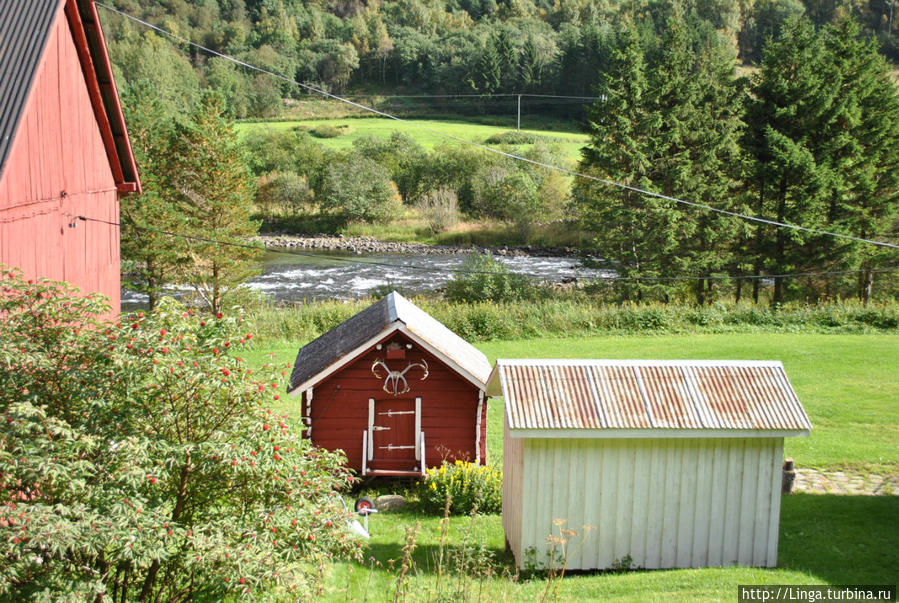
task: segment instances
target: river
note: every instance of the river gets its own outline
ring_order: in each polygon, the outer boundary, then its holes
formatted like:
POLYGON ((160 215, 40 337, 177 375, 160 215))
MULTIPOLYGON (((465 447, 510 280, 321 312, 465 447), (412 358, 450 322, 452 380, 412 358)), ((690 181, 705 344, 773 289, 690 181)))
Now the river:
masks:
MULTIPOLYGON (((391 286, 411 295, 434 292, 454 277, 454 271, 462 267, 467 255, 419 255, 405 254, 383 255, 357 255, 343 252, 323 251, 283 252, 267 251, 261 262, 262 273, 245 283, 248 287, 266 293, 274 302, 287 303, 326 299, 353 299, 369 295, 375 290, 391 286)), ((605 270, 582 268, 575 257, 511 257, 495 256, 497 260, 505 264, 512 272, 526 274, 540 280, 551 282, 567 282, 573 279, 588 280, 612 274, 605 270)), ((123 288, 122 297, 123 310, 146 308, 147 296, 123 288)), ((177 296, 188 289, 178 286, 169 292, 177 296)))

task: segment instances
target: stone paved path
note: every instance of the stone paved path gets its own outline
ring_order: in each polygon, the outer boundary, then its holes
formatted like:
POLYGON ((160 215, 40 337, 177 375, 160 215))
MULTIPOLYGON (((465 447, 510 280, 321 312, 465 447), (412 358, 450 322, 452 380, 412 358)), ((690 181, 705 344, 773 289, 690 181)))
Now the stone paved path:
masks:
POLYGON ((838 471, 832 472, 809 469, 797 468, 794 492, 870 495, 890 495, 899 496, 899 475, 883 475, 838 471))

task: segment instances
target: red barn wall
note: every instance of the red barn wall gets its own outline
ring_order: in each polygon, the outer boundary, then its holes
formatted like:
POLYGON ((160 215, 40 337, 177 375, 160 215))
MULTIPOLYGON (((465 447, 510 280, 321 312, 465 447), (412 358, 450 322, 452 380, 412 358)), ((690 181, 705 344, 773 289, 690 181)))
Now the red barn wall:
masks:
POLYGON ((118 226, 75 220, 78 215, 118 224, 119 210, 116 186, 88 92, 72 35, 64 11, 59 10, 0 181, 0 262, 21 268, 27 276, 69 281, 86 292, 99 292, 108 297, 114 313, 120 310, 120 259, 118 226))
MULTIPOLYGON (((387 363, 393 369, 402 369, 410 362, 426 361, 429 367, 429 376, 424 381, 420 380, 421 373, 415 369, 406 375, 411 391, 396 397, 404 399, 421 398, 421 428, 425 435, 425 459, 428 467, 439 466, 448 449, 447 461, 459 459, 474 461, 477 457, 475 447, 479 390, 451 368, 400 333, 393 333, 382 342, 395 341, 412 343, 413 348, 407 351, 405 360, 392 360, 387 363)), ((382 389, 384 380, 373 377, 371 366, 376 359, 385 357, 384 352, 373 348, 313 388, 311 416, 312 420, 312 440, 315 445, 331 450, 343 449, 348 458, 348 466, 358 471, 362 470, 362 435, 368 427, 369 399, 385 399, 393 397, 382 389)), ((486 463, 486 450, 487 402, 485 397, 481 410, 480 457, 482 463, 486 463)), ((301 399, 302 416, 306 416, 305 391, 301 399)))

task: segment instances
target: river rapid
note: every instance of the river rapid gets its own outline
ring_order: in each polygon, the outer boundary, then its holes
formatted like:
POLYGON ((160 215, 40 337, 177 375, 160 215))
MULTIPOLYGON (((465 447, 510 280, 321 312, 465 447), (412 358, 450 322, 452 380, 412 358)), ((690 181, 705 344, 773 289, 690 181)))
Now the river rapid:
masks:
MULTIPOLYGON (((397 254, 357 254, 343 251, 289 250, 268 250, 261 262, 262 273, 246 282, 247 287, 265 293, 274 303, 300 303, 306 301, 332 299, 356 299, 392 287, 410 295, 433 293, 445 286, 462 266, 469 254, 439 255, 397 254)), ((590 280, 610 275, 609 271, 581 267, 577 258, 553 256, 498 256, 496 260, 503 263, 513 272, 527 275, 539 281, 562 283, 577 280, 590 280)), ((123 311, 146 308, 147 296, 123 288, 122 295, 123 311)), ((168 292, 179 298, 190 290, 185 287, 175 287, 168 292)))

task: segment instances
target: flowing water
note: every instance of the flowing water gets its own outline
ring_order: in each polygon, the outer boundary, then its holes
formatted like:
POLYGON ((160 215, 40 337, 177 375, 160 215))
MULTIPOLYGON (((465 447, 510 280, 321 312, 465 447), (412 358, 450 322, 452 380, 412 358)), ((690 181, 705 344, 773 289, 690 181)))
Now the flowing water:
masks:
MULTIPOLYGON (((265 293, 275 302, 301 302, 305 300, 334 299, 352 299, 370 295, 373 291, 393 287, 411 295, 433 292, 442 287, 454 277, 454 270, 461 269, 467 255, 413 255, 407 254, 385 255, 358 255, 342 252, 276 252, 268 251, 262 261, 262 274, 248 281, 246 286, 265 293)), ((591 279, 609 275, 608 271, 581 267, 577 259, 569 257, 512 257, 494 256, 513 272, 528 275, 538 280, 552 282, 591 279)), ((147 296, 123 289, 122 306, 125 311, 145 307, 147 296)), ((170 292, 177 296, 188 289, 179 286, 170 292)))

